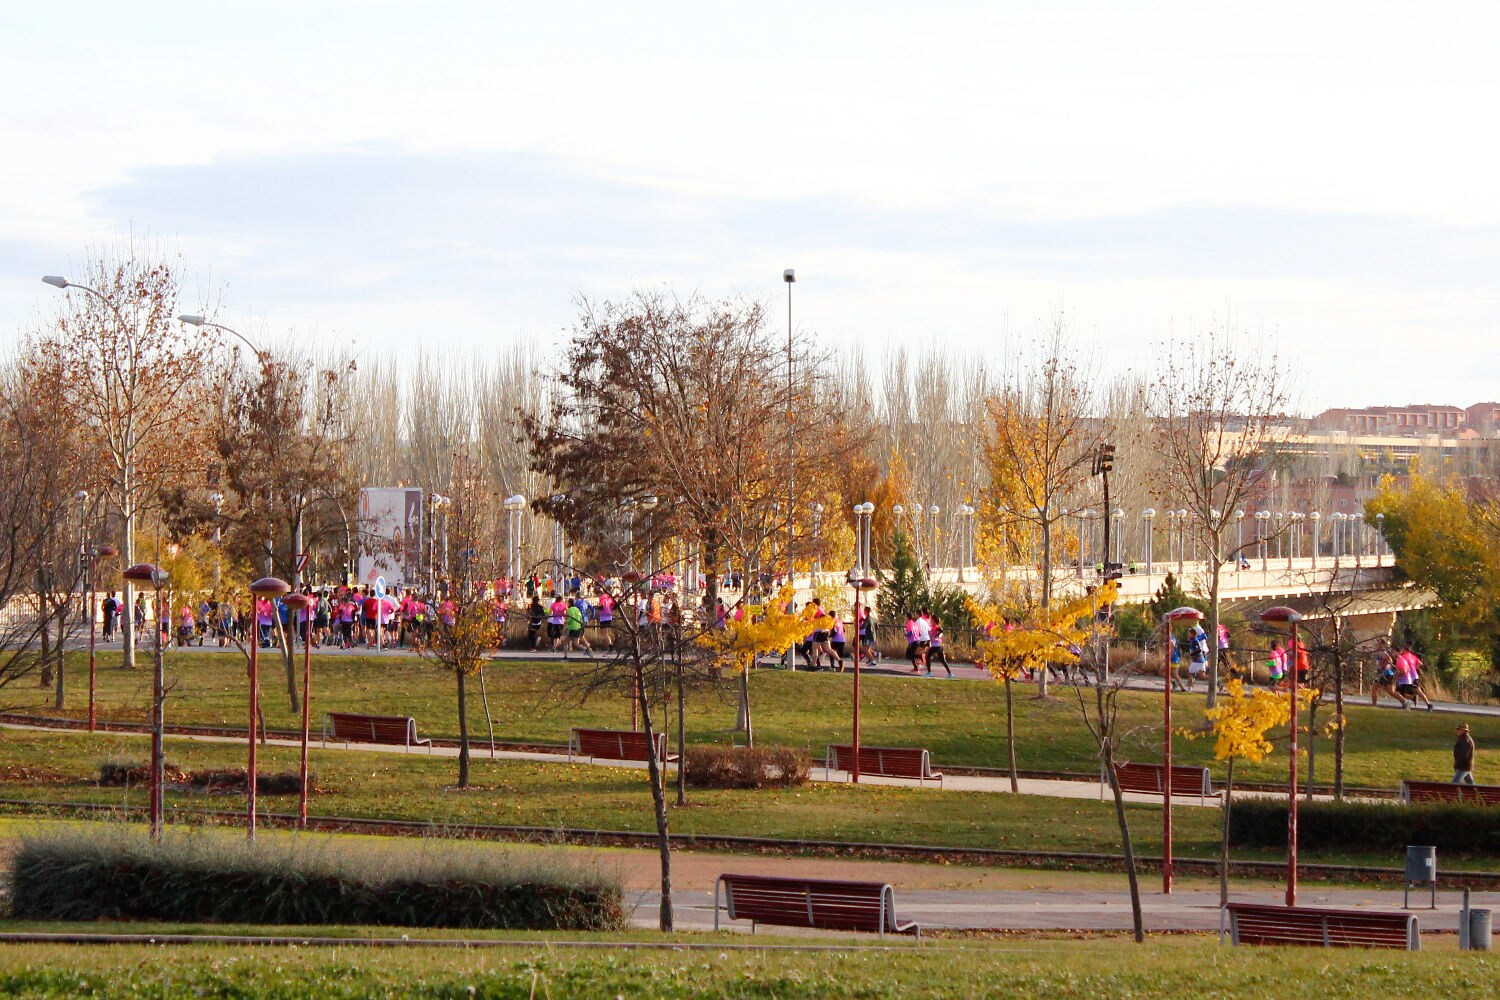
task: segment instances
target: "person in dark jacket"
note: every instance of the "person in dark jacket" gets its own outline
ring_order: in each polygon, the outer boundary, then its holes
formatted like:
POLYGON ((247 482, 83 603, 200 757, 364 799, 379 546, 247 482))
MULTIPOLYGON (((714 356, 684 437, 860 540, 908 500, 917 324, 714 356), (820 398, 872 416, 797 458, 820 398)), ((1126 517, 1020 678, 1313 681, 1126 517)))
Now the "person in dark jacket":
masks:
POLYGON ((1458 737, 1453 749, 1454 771, 1453 783, 1475 784, 1473 773, 1473 762, 1475 750, 1475 743, 1466 724, 1462 724, 1457 727, 1458 737))

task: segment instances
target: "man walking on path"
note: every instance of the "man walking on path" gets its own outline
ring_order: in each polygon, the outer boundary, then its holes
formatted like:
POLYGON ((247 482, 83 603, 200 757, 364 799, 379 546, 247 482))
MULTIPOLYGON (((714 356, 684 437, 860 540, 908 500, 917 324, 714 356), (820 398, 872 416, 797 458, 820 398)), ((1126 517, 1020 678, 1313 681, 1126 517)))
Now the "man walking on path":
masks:
POLYGON ((1473 764, 1475 745, 1467 725, 1463 723, 1457 727, 1458 737, 1453 749, 1454 771, 1453 783, 1460 783, 1474 785, 1473 764))

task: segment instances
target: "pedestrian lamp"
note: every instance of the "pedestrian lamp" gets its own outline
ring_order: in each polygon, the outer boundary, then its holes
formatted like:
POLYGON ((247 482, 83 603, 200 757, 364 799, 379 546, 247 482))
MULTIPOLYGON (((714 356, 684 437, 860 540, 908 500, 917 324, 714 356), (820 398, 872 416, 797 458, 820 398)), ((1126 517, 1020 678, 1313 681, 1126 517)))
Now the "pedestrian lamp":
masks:
MULTIPOLYGON (((1116 507, 1110 512, 1114 524, 1113 555, 1112 561, 1117 567, 1121 567, 1123 563, 1122 555, 1123 549, 1123 521, 1125 514, 1123 508, 1116 507)), ((1110 553, 1106 553, 1107 559, 1110 553)))
POLYGON ((1255 511, 1254 517, 1257 522, 1257 536, 1260 556, 1262 560, 1263 577, 1268 569, 1267 538, 1267 529, 1271 514, 1266 510, 1255 511))
POLYGON ((1343 541, 1346 534, 1347 515, 1340 511, 1336 511, 1329 516, 1332 522, 1332 553, 1336 567, 1342 553, 1343 541))
POLYGON ((1237 531, 1236 536, 1236 542, 1237 564, 1243 557, 1243 523, 1245 516, 1245 511, 1242 509, 1236 509, 1233 514, 1236 524, 1237 531))
POLYGON ((1385 513, 1376 513, 1376 529, 1377 533, 1376 544, 1376 564, 1380 565, 1386 549, 1387 545, 1384 534, 1384 527, 1385 513))
POLYGON ((1176 512, 1178 524, 1178 561, 1179 577, 1183 576, 1186 551, 1186 543, 1188 511, 1180 508, 1176 512))
MULTIPOLYGON (((151 712, 151 742, 149 824, 151 839, 160 841, 163 829, 163 718, 164 684, 163 645, 159 640, 156 645, 153 675, 153 688, 151 712)), ((169 580, 169 574, 155 564, 141 563, 126 568, 122 573, 123 578, 134 583, 148 584, 153 588, 155 614, 159 621, 161 614, 161 588, 169 580)))
POLYGON ((1289 516, 1290 544, 1288 551, 1288 570, 1293 569, 1293 561, 1300 553, 1300 537, 1303 530, 1302 526, 1305 520, 1305 515, 1300 512, 1291 512, 1289 516))
MULTIPOLYGON (((875 589, 878 585, 874 579, 866 577, 852 581, 855 593, 855 628, 852 735, 852 762, 851 779, 853 783, 858 783, 861 771, 860 756, 860 702, 861 652, 859 644, 861 598, 863 594, 875 589)), ((873 511, 873 504, 860 505, 873 511)))
MULTIPOLYGON (((657 570, 653 527, 648 538, 648 543, 646 573, 646 578, 648 582, 648 590, 652 586, 657 570)), ((653 495, 649 495, 639 500, 639 506, 648 512, 654 510, 660 503, 659 498, 653 495)), ((790 580, 791 569, 789 560, 788 579, 790 580)))
POLYGON ((119 553, 113 545, 101 544, 92 547, 85 562, 85 588, 89 596, 88 610, 90 622, 89 641, 89 685, 88 708, 88 730, 92 733, 96 728, 96 592, 95 587, 97 562, 102 559, 112 558, 119 553))
MULTIPOLYGON (((257 737, 259 686, 258 661, 259 635, 252 637, 249 670, 248 753, 246 782, 247 786, 247 836, 253 839, 256 825, 257 769, 257 737)), ((257 600, 262 598, 269 600, 287 595, 291 588, 283 579, 268 576, 252 582, 249 587, 252 597, 252 609, 257 600)))
POLYGON ((526 507, 526 498, 519 494, 504 499, 502 506, 507 512, 507 525, 508 547, 507 571, 513 594, 517 583, 516 578, 519 572, 519 535, 520 512, 526 507))
POLYGON ((1171 651, 1173 628, 1178 622, 1201 622, 1204 616, 1197 608, 1183 606, 1167 612, 1163 617, 1163 644, 1165 671, 1164 695, 1163 780, 1164 807, 1163 816, 1163 894, 1170 894, 1172 887, 1173 868, 1172 851, 1172 720, 1171 699, 1173 670, 1171 660, 1171 651))
POLYGON ((1145 536, 1146 568, 1148 583, 1153 573, 1153 539, 1152 524, 1157 512, 1152 508, 1145 508, 1140 515, 1141 519, 1145 522, 1144 529, 1145 536))
MULTIPOLYGON (((297 827, 304 830, 307 824, 308 788, 308 757, 310 710, 310 634, 304 636, 304 648, 299 805, 297 827)), ((299 612, 304 613, 306 624, 310 627, 314 608, 318 600, 310 595, 299 593, 288 593, 284 599, 294 622, 299 612)))
POLYGON ((1288 810, 1287 841, 1288 845, 1286 906, 1296 906, 1298 826, 1297 815, 1298 691, 1298 662, 1302 656, 1298 635, 1298 624, 1303 616, 1290 607, 1277 606, 1260 613, 1261 622, 1269 624, 1287 624, 1290 629, 1290 642, 1286 653, 1290 662, 1287 673, 1290 678, 1290 716, 1288 810))
POLYGON ((1307 513, 1307 518, 1312 523, 1313 536, 1311 548, 1312 568, 1316 569, 1318 564, 1318 557, 1321 544, 1321 536, 1320 527, 1322 516, 1319 511, 1315 510, 1307 513))

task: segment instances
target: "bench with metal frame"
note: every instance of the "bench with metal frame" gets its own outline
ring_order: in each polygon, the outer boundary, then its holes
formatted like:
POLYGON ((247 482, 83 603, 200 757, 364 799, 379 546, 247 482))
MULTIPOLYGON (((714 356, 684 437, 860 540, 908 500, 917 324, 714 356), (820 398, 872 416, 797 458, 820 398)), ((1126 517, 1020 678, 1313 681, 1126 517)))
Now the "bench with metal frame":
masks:
POLYGON ((911 934, 920 941, 920 928, 917 922, 900 920, 895 914, 893 887, 886 883, 827 880, 753 875, 721 874, 715 884, 715 930, 719 929, 721 887, 724 895, 723 907, 729 920, 751 920, 753 929, 759 924, 838 930, 874 932, 883 938, 886 933, 911 934))
POLYGON ((330 739, 344 742, 346 746, 351 743, 382 744, 404 746, 409 751, 412 746, 426 746, 431 753, 431 740, 417 737, 415 719, 407 716, 385 716, 335 712, 329 712, 324 714, 323 743, 326 747, 330 739))
POLYGON ((1420 950, 1420 933, 1417 918, 1414 914, 1379 911, 1325 909, 1231 902, 1227 904, 1232 942, 1236 945, 1301 945, 1331 947, 1376 947, 1413 950, 1420 950))
MULTIPOLYGON (((865 775, 916 779, 921 782, 932 780, 942 786, 943 774, 932 770, 929 750, 921 748, 905 748, 860 746, 860 772, 865 775)), ((851 771, 853 760, 853 745, 828 745, 825 761, 828 770, 838 770, 851 771)))
MULTIPOLYGON (((1116 777, 1122 791, 1159 795, 1165 792, 1164 765, 1156 763, 1127 762, 1114 765, 1116 777)), ((1223 794, 1212 787, 1209 769, 1201 766, 1172 765, 1172 789, 1174 798, 1179 795, 1200 797, 1200 803, 1223 794)), ((1107 776, 1101 768, 1101 801, 1108 786, 1107 776)))
MULTIPOLYGON (((576 756, 592 759, 644 761, 648 759, 649 746, 644 732, 636 731, 575 728, 570 732, 569 749, 569 761, 576 756)), ((663 764, 677 761, 676 755, 667 753, 666 733, 655 733, 654 737, 657 745, 657 760, 663 764)))
POLYGON ((1500 806, 1500 786, 1488 785, 1472 785, 1407 779, 1401 782, 1398 798, 1404 804, 1433 802, 1500 806))

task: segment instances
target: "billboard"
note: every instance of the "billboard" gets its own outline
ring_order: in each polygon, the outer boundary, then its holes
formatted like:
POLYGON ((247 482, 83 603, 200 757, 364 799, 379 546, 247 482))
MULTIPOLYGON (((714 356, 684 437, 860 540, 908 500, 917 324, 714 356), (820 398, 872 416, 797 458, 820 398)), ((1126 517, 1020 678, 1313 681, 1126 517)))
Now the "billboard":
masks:
POLYGON ((360 585, 370 585, 379 577, 384 577, 387 587, 416 586, 421 579, 423 504, 424 491, 419 488, 365 488, 361 490, 359 513, 361 550, 358 567, 360 585))

